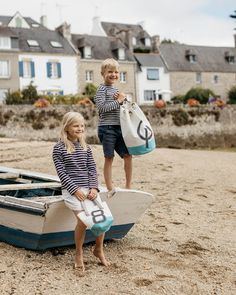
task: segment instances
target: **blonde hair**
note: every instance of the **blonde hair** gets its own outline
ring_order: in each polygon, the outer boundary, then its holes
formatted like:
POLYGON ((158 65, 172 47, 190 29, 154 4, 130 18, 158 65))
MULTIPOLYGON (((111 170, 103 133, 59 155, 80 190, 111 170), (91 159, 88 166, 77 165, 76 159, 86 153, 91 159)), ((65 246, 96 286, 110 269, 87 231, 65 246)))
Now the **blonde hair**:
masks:
POLYGON ((101 74, 104 75, 104 74, 107 69, 118 70, 119 68, 119 64, 116 60, 112 58, 107 58, 109 59, 105 59, 102 63, 101 68, 101 74))
MULTIPOLYGON (((68 153, 71 153, 75 151, 75 147, 72 141, 68 139, 68 134, 66 130, 70 125, 75 123, 78 122, 85 124, 84 119, 84 118, 80 113, 70 111, 72 112, 67 112, 63 117, 61 130, 60 135, 60 140, 64 143, 68 153)), ((84 150, 87 150, 87 145, 85 139, 86 138, 85 134, 82 134, 81 139, 80 137, 79 141, 81 145, 84 150)))

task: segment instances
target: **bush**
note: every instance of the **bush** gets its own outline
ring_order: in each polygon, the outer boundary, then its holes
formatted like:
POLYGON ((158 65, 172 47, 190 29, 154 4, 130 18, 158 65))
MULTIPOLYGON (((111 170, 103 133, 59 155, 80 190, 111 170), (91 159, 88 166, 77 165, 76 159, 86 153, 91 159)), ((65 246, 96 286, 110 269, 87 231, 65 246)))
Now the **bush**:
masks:
POLYGON ((228 91, 228 94, 229 102, 227 103, 232 104, 236 104, 236 86, 234 86, 228 91))
POLYGON ((214 96, 216 96, 214 92, 212 90, 205 88, 206 89, 199 87, 195 87, 197 88, 191 88, 186 94, 184 98, 184 100, 185 104, 188 100, 189 99, 194 99, 198 101, 202 104, 206 104, 207 103, 210 96, 216 97, 214 96))
POLYGON ((88 83, 85 88, 85 95, 89 97, 89 98, 93 98, 96 94, 97 88, 93 83, 88 83))
POLYGON ((38 94, 35 86, 31 85, 33 84, 32 80, 28 87, 23 90, 22 93, 22 103, 27 104, 33 104, 38 98, 38 94))
POLYGON ((9 91, 6 95, 6 101, 5 99, 6 104, 10 105, 11 104, 21 104, 22 102, 22 98, 21 93, 20 91, 16 91, 11 93, 9 91))
POLYGON ((183 95, 177 95, 173 97, 172 96, 171 100, 174 104, 183 103, 185 98, 185 96, 183 95))

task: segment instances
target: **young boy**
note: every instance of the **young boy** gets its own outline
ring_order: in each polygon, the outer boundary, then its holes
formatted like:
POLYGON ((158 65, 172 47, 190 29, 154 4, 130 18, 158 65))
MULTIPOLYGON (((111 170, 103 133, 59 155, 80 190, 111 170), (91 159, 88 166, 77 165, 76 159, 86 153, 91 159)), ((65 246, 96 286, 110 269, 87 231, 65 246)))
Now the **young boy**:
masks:
POLYGON ((104 177, 108 192, 108 196, 112 196, 116 191, 112 183, 112 164, 114 156, 114 150, 118 153, 120 157, 124 159, 124 168, 126 180, 126 188, 131 188, 132 168, 132 156, 128 152, 122 136, 120 124, 120 105, 122 104, 126 97, 124 93, 120 93, 117 88, 114 87, 114 83, 119 79, 119 65, 117 61, 111 58, 110 58, 103 61, 101 68, 101 74, 103 77, 104 83, 99 86, 96 93, 95 100, 99 115, 98 130, 98 136, 103 146, 103 150, 105 159, 104 166, 104 177))

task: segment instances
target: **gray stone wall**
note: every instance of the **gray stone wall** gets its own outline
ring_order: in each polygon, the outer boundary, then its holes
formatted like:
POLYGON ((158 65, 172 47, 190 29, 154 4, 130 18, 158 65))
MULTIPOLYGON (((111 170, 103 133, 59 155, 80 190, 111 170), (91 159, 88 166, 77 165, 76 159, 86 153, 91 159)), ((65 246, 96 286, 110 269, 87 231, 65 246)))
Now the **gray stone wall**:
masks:
MULTIPOLYGON (((223 109, 213 106, 201 106, 197 108, 193 108, 186 106, 174 105, 161 109, 157 109, 151 106, 146 106, 142 108, 152 125, 158 147, 185 148, 225 148, 236 147, 236 106, 227 106, 223 109)), ((63 116, 67 111, 74 110, 82 113, 86 120, 88 143, 99 143, 97 136, 97 115, 96 108, 92 107, 75 106, 51 106, 47 108, 37 108, 27 105, 22 106, 10 105, 2 105, 0 108, 0 136, 18 138, 24 140, 38 140, 55 141, 58 139, 61 120, 63 116)))

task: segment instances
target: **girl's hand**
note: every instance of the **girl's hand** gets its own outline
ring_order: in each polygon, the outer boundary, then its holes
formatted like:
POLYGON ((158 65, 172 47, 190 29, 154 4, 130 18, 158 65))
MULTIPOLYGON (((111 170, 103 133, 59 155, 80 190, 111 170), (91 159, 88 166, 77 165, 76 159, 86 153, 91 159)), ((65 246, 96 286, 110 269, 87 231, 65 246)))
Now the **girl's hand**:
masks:
POLYGON ((89 200, 95 200, 97 197, 97 189, 92 188, 89 193, 87 197, 88 197, 89 200))
POLYGON ((87 198, 86 197, 83 193, 82 191, 78 190, 74 193, 74 194, 78 200, 83 201, 87 198))

